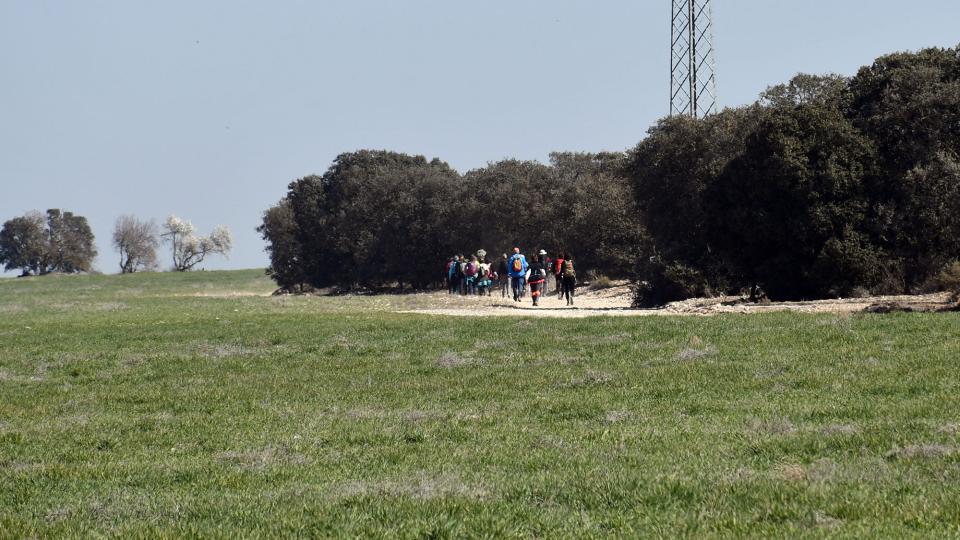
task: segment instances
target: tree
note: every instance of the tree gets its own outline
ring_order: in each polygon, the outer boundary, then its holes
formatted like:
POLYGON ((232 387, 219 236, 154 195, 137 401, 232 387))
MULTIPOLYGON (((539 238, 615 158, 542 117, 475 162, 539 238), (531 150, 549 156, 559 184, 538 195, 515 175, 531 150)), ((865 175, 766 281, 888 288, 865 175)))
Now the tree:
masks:
POLYGON ((289 185, 287 197, 296 223, 295 237, 302 251, 301 264, 308 283, 315 287, 338 285, 344 287, 405 283, 421 286, 437 279, 437 267, 451 248, 447 239, 455 236, 448 228, 451 222, 449 217, 455 210, 459 174, 440 160, 427 161, 423 156, 411 156, 393 152, 364 150, 340 155, 322 177, 308 176, 289 185))
POLYGON ((35 212, 7 221, 0 236, 0 260, 7 270, 20 269, 24 275, 40 275, 52 272, 74 273, 90 271, 97 252, 94 245, 94 236, 85 217, 55 209, 49 209, 45 218, 40 212, 35 212))
POLYGON ((48 239, 47 252, 47 271, 54 272, 72 273, 89 271, 97 254, 92 231, 85 217, 75 215, 68 211, 62 212, 58 209, 48 209, 47 214, 47 233, 48 239))
POLYGON ((39 212, 31 212, 23 216, 17 217, 5 222, 0 233, 0 261, 7 271, 17 269, 21 270, 22 275, 38 275, 46 272, 47 240, 44 218, 39 212))
POLYGON ((217 225, 209 236, 196 236, 194 225, 189 221, 184 220, 174 215, 170 215, 164 225, 165 232, 161 235, 171 245, 175 271, 188 271, 204 260, 208 255, 215 254, 228 255, 232 245, 232 236, 228 228, 222 225, 217 225))
POLYGON ((636 303, 645 306, 661 305, 671 301, 723 291, 729 284, 727 268, 717 255, 710 241, 711 224, 706 219, 707 192, 730 162, 743 153, 746 138, 769 113, 769 109, 755 105, 737 109, 729 109, 702 119, 677 116, 662 120, 650 130, 648 136, 629 152, 625 166, 625 173, 633 188, 633 194, 650 243, 638 266, 636 303))
POLYGON ((960 154, 960 47, 952 49, 931 48, 912 53, 895 53, 878 58, 872 65, 862 68, 850 83, 852 99, 849 115, 855 125, 870 137, 878 149, 878 175, 867 185, 870 207, 871 236, 889 255, 887 288, 891 292, 908 292, 923 288, 934 279, 944 265, 958 256, 956 243, 958 178, 957 173, 957 158, 960 154))
POLYGON ((156 249, 159 245, 158 233, 156 223, 152 221, 142 221, 131 215, 124 215, 116 220, 113 236, 113 245, 120 255, 120 266, 122 274, 133 273, 139 270, 150 270, 155 268, 157 264, 156 249))
POLYGON ((270 254, 270 264, 265 273, 271 277, 283 288, 290 291, 301 290, 307 281, 302 261, 303 257, 303 250, 298 238, 298 230, 293 209, 289 199, 286 197, 264 212, 261 225, 256 229, 267 243, 266 251, 270 254))
POLYGON ((553 234, 549 244, 562 249, 574 250, 579 268, 585 271, 594 271, 616 277, 629 277, 643 253, 649 251, 649 242, 643 226, 640 212, 629 182, 623 173, 627 155, 619 152, 589 153, 555 152, 550 155, 552 169, 555 177, 546 206, 549 210, 550 230, 553 234))
POLYGON ((862 68, 850 83, 852 95, 851 118, 858 127, 874 140, 885 169, 885 175, 894 185, 908 171, 932 158, 935 153, 943 151, 960 153, 960 47, 952 49, 929 48, 915 53, 896 53, 880 57, 872 65, 862 68))
POLYGON ((759 103, 765 107, 782 108, 791 108, 801 105, 816 105, 828 107, 843 108, 850 102, 849 78, 834 74, 824 75, 814 75, 801 73, 792 78, 788 83, 771 86, 761 94, 759 103))
POLYGON ((857 287, 871 288, 879 281, 882 256, 867 234, 867 201, 864 189, 877 157, 873 145, 836 109, 812 105, 800 105, 794 108, 775 110, 748 139, 744 153, 731 162, 707 192, 708 205, 705 222, 709 224, 709 240, 732 270, 738 282, 750 286, 755 293, 758 284, 774 299, 816 298, 847 294, 857 287))

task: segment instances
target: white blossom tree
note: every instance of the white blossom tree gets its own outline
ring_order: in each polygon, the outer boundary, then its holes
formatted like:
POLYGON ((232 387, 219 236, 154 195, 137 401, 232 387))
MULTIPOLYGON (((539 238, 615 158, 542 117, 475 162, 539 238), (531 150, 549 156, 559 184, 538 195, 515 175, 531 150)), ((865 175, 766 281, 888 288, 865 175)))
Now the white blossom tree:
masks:
POLYGON ((195 227, 191 222, 171 214, 164 224, 165 232, 161 235, 172 247, 174 267, 176 271, 188 271, 204 260, 207 255, 216 254, 227 256, 232 246, 232 236, 228 228, 222 225, 216 226, 209 236, 196 236, 195 227))

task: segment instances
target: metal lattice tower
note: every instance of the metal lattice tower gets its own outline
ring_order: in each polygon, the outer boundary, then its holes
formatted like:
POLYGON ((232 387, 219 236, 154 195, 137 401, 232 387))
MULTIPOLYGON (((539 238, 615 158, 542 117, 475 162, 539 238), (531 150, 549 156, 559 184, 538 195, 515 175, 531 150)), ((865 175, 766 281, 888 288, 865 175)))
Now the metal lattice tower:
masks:
POLYGON ((717 99, 712 11, 711 0, 672 0, 672 19, 671 86, 670 115, 686 115, 696 118, 702 117, 715 112, 717 99))

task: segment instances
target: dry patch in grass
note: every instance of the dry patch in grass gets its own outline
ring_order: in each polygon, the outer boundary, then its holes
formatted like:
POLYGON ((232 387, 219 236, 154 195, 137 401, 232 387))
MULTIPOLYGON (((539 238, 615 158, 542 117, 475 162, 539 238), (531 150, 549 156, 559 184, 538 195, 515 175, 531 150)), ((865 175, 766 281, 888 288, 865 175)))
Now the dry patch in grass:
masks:
POLYGON ((613 411, 608 411, 604 416, 604 422, 612 424, 621 422, 627 419, 631 416, 631 412, 620 410, 613 411))
POLYGON ((753 432, 760 434, 783 435, 794 434, 797 430, 796 426, 787 418, 760 419, 753 418, 748 421, 748 429, 753 432))
POLYGON ((43 374, 38 374, 29 376, 13 374, 4 370, 0 370, 0 382, 14 382, 18 383, 29 382, 43 382, 47 377, 43 374))
POLYGON ((687 346, 678 353, 678 359, 682 361, 692 361, 701 359, 715 355, 717 352, 716 348, 711 345, 704 342, 697 336, 692 336, 688 341, 687 346))
POLYGON ((813 524, 817 527, 827 529, 836 529, 840 527, 844 524, 844 520, 831 516, 821 511, 815 511, 813 517, 813 524))
POLYGON ((798 482, 806 480, 807 476, 807 471, 801 464, 781 464, 776 467, 774 471, 776 477, 782 480, 790 482, 798 482))
POLYGON ((595 386, 608 384, 614 380, 614 376, 611 374, 606 372, 594 370, 588 370, 580 377, 574 378, 567 382, 564 386, 572 388, 581 387, 595 386))
POLYGON ((853 425, 843 424, 830 424, 832 425, 827 425, 820 428, 820 433, 827 436, 838 435, 855 435, 860 432, 859 428, 853 425))
POLYGON ((790 482, 800 482, 821 483, 828 482, 835 479, 839 473, 839 466, 832 460, 827 458, 823 458, 807 465, 792 463, 781 464, 774 468, 773 472, 773 476, 778 479, 790 482))
POLYGON ((418 477, 405 480, 357 481, 342 486, 339 490, 339 495, 346 497, 398 497, 411 498, 424 501, 447 498, 464 498, 478 500, 484 500, 490 498, 490 493, 484 486, 468 484, 456 476, 448 475, 431 476, 422 472, 418 477))
POLYGON ((252 347, 237 343, 221 343, 217 344, 207 343, 201 343, 195 348, 198 354, 209 359, 213 359, 217 360, 232 357, 237 357, 257 355, 263 353, 263 349, 259 347, 252 347))
POLYGON ((121 302, 106 302, 102 303, 98 303, 91 306, 98 311, 104 311, 111 312, 124 310, 128 308, 128 304, 121 302))
POLYGON ((787 368, 780 366, 778 367, 771 367, 767 369, 759 370, 754 374, 754 378, 758 380, 764 380, 777 379, 783 376, 787 373, 787 368))
POLYGON ((936 444, 923 444, 919 445, 911 445, 901 448, 894 448, 885 455, 889 459, 933 459, 953 456, 957 451, 957 447, 948 445, 936 444))
POLYGON ((957 435, 960 431, 960 424, 956 423, 949 423, 942 426, 938 429, 938 432, 950 435, 957 435))
POLYGON ((447 368, 456 368, 470 365, 479 362, 473 357, 472 353, 461 354, 447 351, 441 354, 435 363, 440 367, 447 368))
POLYGON ((45 516, 45 520, 49 523, 54 523, 58 522, 63 521, 69 518, 73 513, 71 509, 66 507, 56 507, 58 508, 53 508, 48 511, 45 516))
POLYGON ((417 423, 432 420, 444 420, 450 418, 451 414, 443 411, 423 410, 414 409, 412 410, 391 410, 372 408, 356 408, 347 410, 342 413, 345 418, 361 420, 400 420, 408 422, 417 423))
POLYGON ((302 465, 308 463, 308 458, 302 454, 296 452, 285 446, 269 446, 260 450, 226 451, 215 454, 217 459, 230 463, 244 469, 261 470, 274 465, 302 465))

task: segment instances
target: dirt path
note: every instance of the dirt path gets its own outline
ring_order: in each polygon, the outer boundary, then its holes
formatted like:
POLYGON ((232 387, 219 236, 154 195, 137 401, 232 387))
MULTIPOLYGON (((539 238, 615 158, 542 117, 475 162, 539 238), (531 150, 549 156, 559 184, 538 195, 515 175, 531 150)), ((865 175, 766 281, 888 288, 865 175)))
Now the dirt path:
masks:
POLYGON ((899 296, 760 304, 753 304, 736 297, 693 299, 672 303, 660 309, 631 309, 632 294, 628 285, 621 284, 615 287, 598 290, 580 290, 574 307, 568 307, 552 293, 542 299, 540 307, 533 307, 530 297, 519 303, 500 297, 499 293, 492 297, 467 297, 437 293, 425 293, 420 299, 425 305, 437 306, 423 309, 402 310, 398 312, 464 317, 503 316, 564 317, 579 318, 595 316, 658 316, 669 315, 692 316, 708 316, 729 313, 745 314, 784 311, 811 313, 847 313, 860 312, 872 305, 892 303, 917 309, 934 309, 947 306, 949 294, 945 293, 919 296, 899 296))

